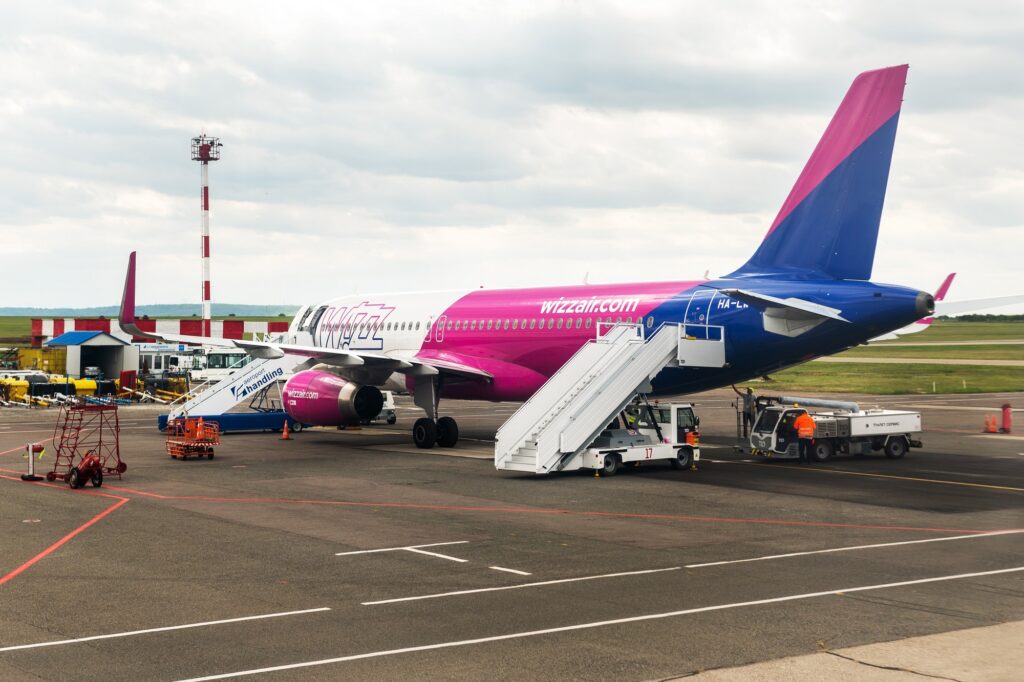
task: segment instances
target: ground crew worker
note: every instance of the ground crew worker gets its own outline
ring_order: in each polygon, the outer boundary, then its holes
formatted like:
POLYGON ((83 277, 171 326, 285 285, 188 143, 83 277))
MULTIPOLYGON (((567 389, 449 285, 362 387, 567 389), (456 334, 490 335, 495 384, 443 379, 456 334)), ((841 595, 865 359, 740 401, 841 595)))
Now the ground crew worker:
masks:
POLYGON ((742 438, 747 438, 754 423, 756 418, 756 397, 750 387, 746 388, 745 393, 742 393, 733 386, 733 389, 742 400, 742 422, 743 426, 742 433, 742 438))
POLYGON ((796 429, 799 442, 799 461, 806 464, 809 460, 809 451, 813 443, 816 424, 812 416, 809 413, 805 412, 798 416, 794 422, 794 428, 796 429))

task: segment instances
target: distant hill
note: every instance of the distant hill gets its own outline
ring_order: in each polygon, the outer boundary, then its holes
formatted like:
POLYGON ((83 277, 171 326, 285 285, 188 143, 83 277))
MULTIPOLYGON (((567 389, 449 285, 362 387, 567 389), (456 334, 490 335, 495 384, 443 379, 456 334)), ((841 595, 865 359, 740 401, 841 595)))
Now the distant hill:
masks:
MULTIPOLYGON (((119 311, 119 306, 109 306, 82 308, 43 308, 21 307, 0 307, 0 316, 55 317, 94 317, 98 316, 115 317, 119 311)), ((211 313, 215 316, 262 317, 284 315, 293 316, 300 306, 294 305, 267 305, 221 304, 213 303, 211 313)), ((153 305, 139 305, 136 310, 137 315, 147 315, 153 317, 188 317, 201 315, 200 307, 195 304, 157 304, 153 305)))

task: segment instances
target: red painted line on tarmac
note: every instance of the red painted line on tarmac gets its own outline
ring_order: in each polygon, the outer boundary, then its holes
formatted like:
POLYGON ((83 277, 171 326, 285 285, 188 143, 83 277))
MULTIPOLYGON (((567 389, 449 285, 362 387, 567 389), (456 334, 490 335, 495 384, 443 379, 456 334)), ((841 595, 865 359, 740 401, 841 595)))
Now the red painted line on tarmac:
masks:
POLYGON ((252 504, 294 504, 330 506, 409 509, 446 511, 515 514, 541 514, 592 517, 658 520, 672 520, 723 523, 791 526, 806 527, 868 529, 942 533, 960 533, 964 534, 994 532, 991 530, 942 528, 805 521, 777 519, 749 519, 684 515, 570 510, 553 508, 537 508, 483 507, 405 503, 291 499, 279 498, 241 498, 202 496, 168 495, 126 488, 111 487, 111 489, 157 499, 176 501, 217 502, 252 504))
MULTIPOLYGON (((7 583, 90 527, 109 514, 129 502, 130 498, 93 491, 83 490, 74 491, 66 486, 42 482, 33 482, 32 485, 63 490, 69 492, 82 493, 94 496, 117 500, 116 502, 75 529, 20 566, 0 578, 0 585, 7 583)), ((22 482, 20 478, 0 475, 0 479, 22 482)))

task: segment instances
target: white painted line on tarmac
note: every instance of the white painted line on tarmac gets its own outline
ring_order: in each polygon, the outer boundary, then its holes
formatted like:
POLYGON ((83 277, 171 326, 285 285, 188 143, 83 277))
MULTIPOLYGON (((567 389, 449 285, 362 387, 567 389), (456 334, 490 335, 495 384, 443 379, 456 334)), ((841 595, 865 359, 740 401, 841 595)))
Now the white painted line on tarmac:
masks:
POLYGON ((531 573, 519 570, 502 567, 496 566, 490 566, 489 568, 493 570, 505 572, 525 576, 533 575, 531 573))
POLYGON ((842 547, 764 556, 734 560, 721 561, 686 565, 685 568, 698 568, 761 561, 811 555, 869 549, 949 541, 973 539, 981 537, 988 537, 1024 533, 1024 530, 1018 529, 1016 530, 1009 530, 916 540, 842 547))
POLYGON ((1024 441, 1024 436, 1016 436, 1004 434, 976 434, 968 437, 1002 440, 1024 441))
POLYGON ((460 544, 465 544, 469 541, 452 541, 445 542, 426 544, 411 546, 406 546, 355 551, 336 553, 335 556, 345 556, 365 554, 416 549, 426 547, 430 547, 460 544))
POLYGON ((640 575, 679 570, 682 567, 673 567, 607 574, 544 581, 505 586, 464 590, 375 601, 361 603, 365 606, 379 605, 463 595, 551 585, 610 578, 640 575))
POLYGON ((468 560, 439 553, 431 552, 415 548, 407 548, 407 551, 425 555, 444 559, 461 563, 468 563, 468 560))
POLYGON ((146 629, 117 633, 89 636, 80 638, 1 647, 0 652, 38 648, 125 637, 154 633, 249 621, 282 617, 329 611, 330 607, 322 607, 318 608, 275 613, 179 625, 146 629))
POLYGON ((453 641, 357 654, 333 658, 238 671, 188 679, 178 682, 202 682, 312 667, 419 652, 546 635, 682 616, 694 614, 809 599, 851 593, 954 580, 989 576, 1024 571, 1024 565, 1012 568, 944 576, 907 581, 854 587, 703 607, 600 621, 472 639, 453 641))

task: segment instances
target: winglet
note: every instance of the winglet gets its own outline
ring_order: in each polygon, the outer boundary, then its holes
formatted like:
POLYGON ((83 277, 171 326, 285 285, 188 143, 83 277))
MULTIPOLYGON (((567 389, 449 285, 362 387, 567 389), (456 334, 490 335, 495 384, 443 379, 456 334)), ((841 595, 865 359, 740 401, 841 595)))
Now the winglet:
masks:
POLYGON ((943 301, 956 275, 956 272, 949 274, 936 292, 934 297, 936 301, 943 301))
POLYGON ((123 294, 119 314, 119 322, 122 328, 126 325, 130 325, 134 326, 135 320, 135 290, 136 268, 136 252, 132 251, 129 257, 128 266, 126 275, 123 294))
POLYGON ((121 305, 118 317, 119 325, 122 331, 135 337, 152 338, 161 338, 153 333, 145 332, 137 327, 135 317, 135 293, 136 271, 136 252, 132 252, 129 257, 128 265, 121 305))

